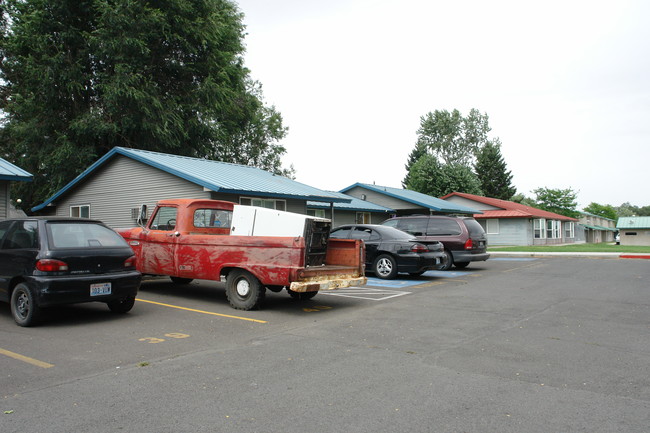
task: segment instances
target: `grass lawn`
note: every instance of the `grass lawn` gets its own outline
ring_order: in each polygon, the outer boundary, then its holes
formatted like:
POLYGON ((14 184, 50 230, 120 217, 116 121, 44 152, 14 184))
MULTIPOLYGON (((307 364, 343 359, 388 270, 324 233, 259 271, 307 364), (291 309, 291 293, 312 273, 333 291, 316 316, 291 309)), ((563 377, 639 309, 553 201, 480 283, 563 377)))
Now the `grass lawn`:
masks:
POLYGON ((574 244, 554 246, 506 246, 502 247, 498 246, 491 246, 488 251, 492 251, 496 252, 500 251, 521 252, 601 252, 624 253, 650 253, 650 246, 623 246, 610 243, 600 243, 594 244, 585 243, 581 244, 574 244))

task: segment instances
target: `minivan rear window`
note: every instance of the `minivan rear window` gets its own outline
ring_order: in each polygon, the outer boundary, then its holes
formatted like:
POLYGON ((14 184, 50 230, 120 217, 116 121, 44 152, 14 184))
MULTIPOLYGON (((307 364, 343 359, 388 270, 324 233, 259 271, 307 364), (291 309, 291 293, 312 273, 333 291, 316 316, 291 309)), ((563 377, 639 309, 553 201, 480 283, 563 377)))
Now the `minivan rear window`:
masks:
POLYGON ((463 219, 463 220, 466 226, 467 227, 471 237, 478 237, 483 236, 485 235, 485 231, 481 225, 475 219, 471 218, 463 219))
POLYGON ((51 248, 87 248, 110 247, 123 247, 127 245, 124 239, 114 231, 102 225, 93 223, 63 222, 51 222, 47 224, 48 236, 51 248))
POLYGON ((429 222, 427 233, 428 236, 456 236, 461 235, 462 231, 460 226, 456 220, 452 219, 443 219, 431 218, 429 222))

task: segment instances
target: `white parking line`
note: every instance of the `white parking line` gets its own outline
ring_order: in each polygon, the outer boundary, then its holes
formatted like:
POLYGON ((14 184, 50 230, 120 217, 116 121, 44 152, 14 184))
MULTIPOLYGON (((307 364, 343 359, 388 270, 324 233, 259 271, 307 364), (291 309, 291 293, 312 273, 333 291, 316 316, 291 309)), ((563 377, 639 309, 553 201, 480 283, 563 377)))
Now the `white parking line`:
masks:
POLYGON ((405 295, 413 293, 412 292, 398 291, 365 287, 360 287, 358 288, 353 288, 339 289, 335 291, 323 291, 319 293, 324 295, 344 297, 377 301, 381 301, 405 295))

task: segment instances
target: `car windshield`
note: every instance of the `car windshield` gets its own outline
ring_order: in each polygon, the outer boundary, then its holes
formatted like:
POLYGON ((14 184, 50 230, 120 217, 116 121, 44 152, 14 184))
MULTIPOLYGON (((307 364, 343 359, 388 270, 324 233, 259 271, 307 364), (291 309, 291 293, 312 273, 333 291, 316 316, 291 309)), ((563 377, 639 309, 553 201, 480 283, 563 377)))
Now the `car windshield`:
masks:
POLYGON ((47 224, 47 230, 51 248, 86 248, 109 247, 123 247, 127 245, 124 239, 118 234, 112 230, 100 224, 89 222, 69 222, 51 222, 47 224))

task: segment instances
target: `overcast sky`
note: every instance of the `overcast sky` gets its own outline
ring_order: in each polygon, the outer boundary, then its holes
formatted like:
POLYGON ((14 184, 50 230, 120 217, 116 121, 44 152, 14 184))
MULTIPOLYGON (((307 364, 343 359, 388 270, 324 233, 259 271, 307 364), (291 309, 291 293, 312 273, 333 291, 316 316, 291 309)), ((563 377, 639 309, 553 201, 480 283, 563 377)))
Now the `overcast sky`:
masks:
POLYGON ((650 205, 650 1, 552 1, 538 2, 471 0, 464 1, 410 0, 394 1, 374 0, 236 0, 245 16, 247 53, 245 59, 254 79, 262 83, 267 104, 275 106, 289 128, 284 165, 294 164, 297 181, 322 189, 339 190, 358 182, 401 187, 408 155, 414 147, 421 116, 433 111, 458 109, 465 116, 472 107, 488 115, 492 136, 501 138, 502 154, 518 191, 532 198, 535 187, 570 188, 578 192, 579 209, 593 202, 617 206, 627 201, 638 206, 650 205))

